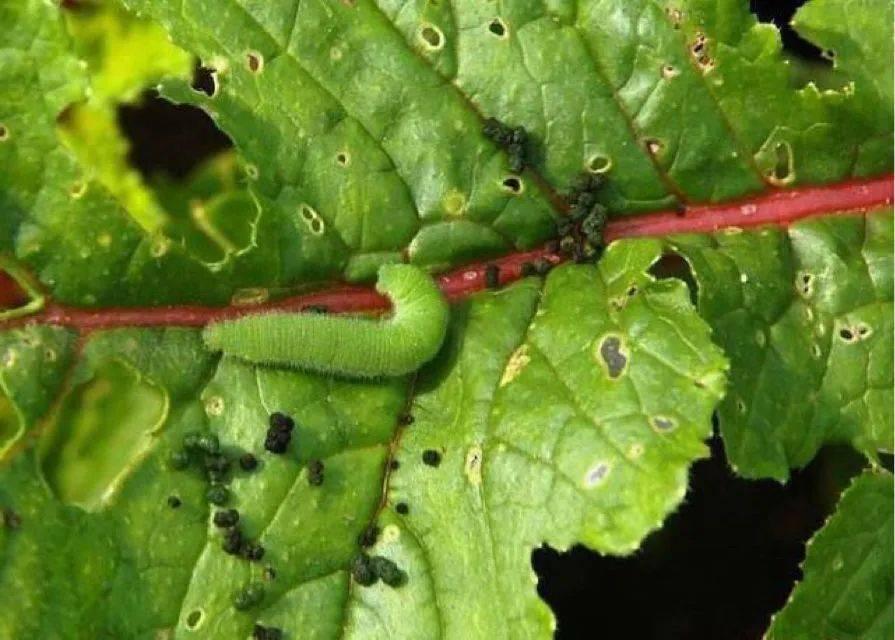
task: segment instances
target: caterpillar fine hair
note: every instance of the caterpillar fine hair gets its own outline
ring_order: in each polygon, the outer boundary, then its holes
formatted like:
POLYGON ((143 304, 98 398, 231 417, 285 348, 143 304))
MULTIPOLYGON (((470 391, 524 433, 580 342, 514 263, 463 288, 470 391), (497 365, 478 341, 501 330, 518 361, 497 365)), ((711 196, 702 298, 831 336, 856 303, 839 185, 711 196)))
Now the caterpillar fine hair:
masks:
POLYGON ((273 313, 252 315, 234 320, 212 323, 206 327, 202 338, 210 349, 254 363, 291 366, 332 375, 367 378, 403 375, 416 370, 435 356, 445 337, 449 313, 448 304, 434 280, 421 268, 405 264, 389 264, 379 268, 376 290, 390 299, 394 310, 389 317, 376 319, 303 313, 273 313))

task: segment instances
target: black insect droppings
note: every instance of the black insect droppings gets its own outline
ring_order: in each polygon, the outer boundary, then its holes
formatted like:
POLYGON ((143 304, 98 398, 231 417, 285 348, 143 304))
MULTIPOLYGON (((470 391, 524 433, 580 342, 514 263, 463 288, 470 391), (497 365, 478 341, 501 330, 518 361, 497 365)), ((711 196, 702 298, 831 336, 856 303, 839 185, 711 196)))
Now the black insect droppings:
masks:
POLYGON ((20 515, 16 513, 13 509, 5 506, 0 513, 0 521, 8 530, 16 530, 20 528, 22 523, 22 519, 20 515))
POLYGON ((294 427, 294 422, 292 418, 280 412, 276 412, 270 415, 269 422, 269 428, 267 432, 264 444, 264 448, 271 453, 280 454, 285 453, 291 440, 291 433, 294 427))
POLYGON ((199 449, 199 443, 201 435, 199 432, 192 431, 185 434, 183 438, 183 446, 185 450, 190 451, 194 451, 199 449))
POLYGON ((355 582, 363 586, 371 586, 378 580, 378 576, 371 566, 370 557, 365 553, 361 552, 353 558, 350 567, 350 572, 355 582))
POLYGON ((608 336, 601 342, 599 350, 600 355, 607 367, 609 377, 614 379, 619 377, 622 373, 627 365, 627 356, 621 351, 621 340, 616 336, 608 336))
POLYGON ((389 468, 392 470, 397 470, 400 466, 400 462, 396 459, 392 459, 389 464, 389 468))
POLYGON ((256 457, 251 453, 246 453, 239 457, 239 465, 242 470, 247 471, 252 471, 256 469, 258 465, 258 461, 256 457))
POLYGON ((217 435, 209 433, 200 434, 197 440, 197 448, 209 455, 217 455, 220 451, 220 443, 217 435))
POLYGON ((526 166, 528 139, 528 135, 524 127, 511 127, 494 118, 487 118, 483 126, 483 134, 507 152, 510 170, 514 173, 521 173, 526 166))
POLYGON ((370 559, 369 564, 374 574, 386 584, 392 587, 397 587, 402 585, 406 579, 406 574, 390 559, 380 556, 375 556, 370 559))
POLYGON ((182 504, 181 500, 177 495, 172 495, 167 498, 167 504, 170 508, 175 509, 179 508, 182 504))
POLYGON ((263 600, 265 593, 264 587, 259 583, 250 583, 234 595, 233 605, 235 609, 242 611, 257 606, 263 600))
POLYGON ((203 461, 207 477, 211 482, 218 482, 223 480, 230 468, 231 464, 230 459, 221 454, 206 454, 203 461))
POLYGON ((255 543, 245 543, 240 550, 242 556, 250 561, 259 561, 264 557, 265 549, 262 545, 255 543))
POLYGON ((552 264, 550 261, 543 258, 538 258, 535 262, 534 266, 538 275, 545 275, 549 273, 552 268, 552 264))
POLYGON ((381 532, 380 528, 375 525, 371 525, 362 531, 357 540, 359 546, 366 548, 372 547, 376 542, 381 532))
POLYGON ((252 640, 282 640, 283 636, 283 632, 280 628, 262 626, 261 624, 256 623, 253 628, 252 635, 252 640))
POLYGON ((212 484, 206 492, 206 498, 208 502, 217 505, 223 505, 229 500, 229 490, 225 487, 219 484, 212 484))
POLYGON ((308 462, 308 481, 311 486, 319 486, 323 484, 324 478, 324 463, 320 460, 315 459, 308 462))
POLYGON ((405 502, 400 502, 396 504, 395 509, 398 514, 405 515, 409 514, 409 507, 405 502))
POLYGON ((410 413, 405 413, 400 416, 399 417, 398 421, 401 426, 408 426, 414 422, 414 418, 410 413))
POLYGON ((425 464, 432 467, 438 467, 441 461, 441 455, 439 452, 429 449, 431 450, 425 450, 422 455, 422 459, 425 464))
POLYGON ((239 520, 239 512, 235 509, 228 509, 226 510, 220 510, 214 513, 213 518, 213 522, 217 527, 224 528, 235 526, 239 520))
POLYGON ((308 305, 301 310, 307 313, 321 314, 325 314, 329 313, 329 308, 324 305, 308 305))
POLYGON ((485 273, 484 271, 486 287, 493 290, 499 288, 500 284, 500 267, 495 264, 488 264, 485 268, 485 273))
POLYGON ((169 466, 175 470, 184 470, 189 466, 191 458, 188 452, 184 449, 179 449, 171 453, 169 457, 169 466))
POLYGON ((243 543, 243 538, 241 529, 234 526, 226 531, 224 535, 221 547, 224 552, 230 555, 238 555, 242 549, 243 543))

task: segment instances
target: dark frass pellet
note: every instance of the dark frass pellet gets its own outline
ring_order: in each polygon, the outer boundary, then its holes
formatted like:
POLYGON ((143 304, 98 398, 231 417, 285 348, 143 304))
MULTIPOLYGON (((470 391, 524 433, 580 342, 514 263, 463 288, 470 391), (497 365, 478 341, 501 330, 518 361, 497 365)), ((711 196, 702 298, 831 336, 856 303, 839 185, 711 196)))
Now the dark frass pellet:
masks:
POLYGON ((217 435, 209 433, 204 433, 199 436, 197 442, 197 448, 206 453, 212 455, 220 453, 220 443, 217 435))
POLYGON ((253 543, 245 543, 241 550, 241 555, 250 561, 259 561, 264 557, 265 549, 262 545, 253 543))
POLYGON ((230 555, 238 555, 242 549, 243 543, 242 531, 237 527, 233 527, 225 532, 221 547, 224 552, 230 555))
POLYGON ((177 495, 172 495, 167 498, 167 504, 170 508, 175 509, 179 508, 182 504, 181 500, 177 495))
POLYGON ((397 470, 400 466, 400 461, 396 459, 392 459, 389 464, 389 468, 392 470, 397 470))
POLYGON ((320 460, 315 459, 310 461, 308 464, 308 481, 311 486, 319 486, 323 484, 324 478, 324 463, 320 460))
POLYGON ((354 581, 363 586, 370 586, 378 580, 378 576, 371 566, 370 557, 364 553, 359 553, 353 559, 351 563, 350 571, 354 581))
POLYGON ((184 470, 190 465, 190 456, 188 452, 182 448, 171 453, 169 457, 169 466, 175 470, 184 470))
POLYGON ((235 509, 228 509, 226 510, 220 510, 215 512, 213 516, 213 522, 217 527, 222 528, 233 527, 239 522, 239 512, 235 509))
POLYGON ((359 546, 366 548, 372 547, 377 541, 381 531, 379 527, 375 525, 371 525, 362 531, 359 535, 357 541, 359 546))
POLYGON ((422 459, 425 464, 432 467, 436 467, 440 464, 441 460, 441 455, 439 452, 429 449, 431 450, 425 450, 422 455, 422 459))
POLYGON ((253 628, 252 635, 252 640, 282 640, 283 636, 283 632, 281 629, 273 627, 267 627, 256 623, 253 628))
POLYGON ((406 576, 402 570, 390 559, 380 556, 376 556, 371 558, 369 563, 371 568, 378 578, 388 585, 394 587, 398 587, 404 583, 406 576))
POLYGON ((405 502, 400 502, 396 504, 395 509, 398 514, 405 515, 409 514, 409 507, 405 502))
POLYGON ((281 412, 273 412, 269 418, 269 426, 276 429, 291 431, 294 427, 294 420, 289 416, 281 412))
POLYGON ((227 488, 219 484, 212 484, 206 492, 206 498, 208 502, 219 506, 225 504, 229 498, 229 492, 227 488))
POLYGON ((234 608, 241 611, 249 609, 258 605, 263 600, 265 592, 263 585, 259 583, 250 583, 236 593, 234 597, 233 604, 234 608))
POLYGON ((199 449, 199 444, 201 435, 198 431, 192 431, 185 434, 183 440, 183 446, 186 450, 191 451, 199 449))
POLYGON ((500 285, 500 267, 495 264, 488 264, 485 268, 485 281, 487 289, 497 289, 500 285))
POLYGON ((230 460, 226 456, 219 454, 209 454, 204 457, 204 465, 208 478, 213 482, 222 480, 226 475, 230 468, 231 464, 230 460))
POLYGON ((294 427, 294 422, 292 418, 280 412, 275 412, 270 415, 269 422, 269 428, 266 435, 264 446, 266 450, 272 453, 279 454, 285 453, 291 440, 291 434, 294 427))
POLYGON ((256 469, 258 465, 258 461, 256 457, 251 453, 244 453, 239 459, 239 464, 241 469, 245 471, 251 471, 256 469))
POLYGON ((407 426, 411 425, 414 421, 414 417, 408 413, 403 413, 399 418, 399 424, 403 426, 407 426))
POLYGON ((8 530, 15 530, 19 529, 22 523, 21 516, 12 509, 5 506, 0 513, 0 521, 8 530))

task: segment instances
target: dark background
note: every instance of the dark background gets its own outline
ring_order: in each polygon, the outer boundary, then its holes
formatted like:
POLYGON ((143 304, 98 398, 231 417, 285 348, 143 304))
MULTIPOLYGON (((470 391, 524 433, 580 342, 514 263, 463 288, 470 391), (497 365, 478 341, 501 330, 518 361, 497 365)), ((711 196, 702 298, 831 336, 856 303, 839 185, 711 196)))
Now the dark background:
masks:
MULTIPOLYGON (((773 612, 781 608, 798 577, 805 542, 829 515, 841 490, 864 462, 848 449, 826 449, 808 468, 797 472, 786 486, 771 481, 751 482, 735 478, 727 467, 719 439, 712 440, 712 457, 692 466, 690 489, 681 508, 628 559, 605 557, 579 546, 561 554, 546 547, 533 552, 532 563, 539 577, 538 591, 558 616, 557 639, 595 638, 744 640, 761 638, 773 612)), ((132 143, 131 161, 146 175, 162 172, 181 178, 203 159, 231 144, 201 111, 148 96, 140 105, 121 108, 119 121, 132 143)), ((781 30, 787 56, 825 66, 819 50, 797 36, 787 23, 801 1, 752 0, 751 7, 761 20, 774 22, 781 30)), ((207 80, 198 69, 195 86, 200 89, 207 80)))

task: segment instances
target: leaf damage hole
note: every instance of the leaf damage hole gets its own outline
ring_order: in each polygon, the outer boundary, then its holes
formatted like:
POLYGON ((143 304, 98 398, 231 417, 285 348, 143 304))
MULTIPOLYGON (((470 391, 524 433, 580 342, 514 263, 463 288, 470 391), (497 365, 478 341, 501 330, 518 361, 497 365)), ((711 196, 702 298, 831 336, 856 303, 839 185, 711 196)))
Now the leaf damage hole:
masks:
POLYGON ((606 174, 612 167, 612 159, 608 156, 600 154, 595 154, 588 159, 586 166, 587 171, 593 174, 606 174))
POLYGON ((8 140, 10 136, 9 130, 4 124, 0 123, 0 142, 4 142, 8 140))
POLYGON ((201 627, 201 626, 204 621, 205 615, 204 610, 200 609, 195 609, 186 616, 185 623, 188 630, 193 631, 201 627))
POLYGON ((496 17, 489 23, 488 27, 488 31, 492 34, 500 38, 505 38, 507 34, 507 29, 505 24, 500 17, 496 17))
POLYGON ((299 211, 300 215, 306 226, 313 235, 320 236, 325 232, 325 223, 316 210, 304 203, 300 205, 299 211))
POLYGON ((210 98, 216 97, 218 93, 218 76, 217 72, 214 68, 197 65, 194 71, 193 78, 191 84, 191 88, 198 93, 204 94, 210 98))
POLYGON ((419 33, 419 37, 424 46, 431 51, 437 51, 444 47, 444 37, 442 32, 437 26, 430 24, 425 24, 421 26, 419 33))
POLYGON ((645 149, 649 152, 651 156, 656 157, 662 152, 664 148, 664 144, 658 139, 654 138, 648 138, 644 140, 645 149))
POLYGON ((778 187, 787 185, 791 183, 795 180, 793 153, 790 143, 786 141, 777 142, 774 148, 775 162, 773 167, 766 176, 769 183, 778 187))
POLYGON ((470 483, 477 486, 481 484, 481 469, 483 454, 482 449, 480 445, 473 445, 467 452, 464 468, 465 475, 470 483))
POLYGON ((336 162, 339 166, 343 167, 347 167, 350 163, 351 160, 350 155, 347 151, 342 151, 344 152, 339 152, 336 156, 336 162))
POLYGON ((219 416, 223 414, 225 404, 224 399, 220 396, 215 395, 208 397, 204 404, 205 411, 208 416, 213 417, 219 416))
POLYGON ((69 192, 72 199, 80 199, 86 194, 88 186, 85 181, 77 181, 71 185, 69 192))
POLYGON ((247 163, 244 167, 245 174, 250 180, 255 181, 259 178, 260 173, 258 168, 255 164, 247 163))
POLYGON ((628 365, 628 355, 621 338, 616 335, 607 335, 599 342, 598 351, 598 355, 600 360, 604 365, 608 374, 611 379, 618 379, 625 371, 628 365))
POLYGON ((261 73, 264 68, 264 57, 256 51, 249 51, 246 55, 246 63, 248 68, 251 73, 256 74, 261 73))
POLYGON ((651 420, 651 424, 657 433, 667 433, 673 431, 677 426, 677 422, 671 418, 659 415, 653 417, 651 420))
POLYGON ((592 488, 601 485, 607 478, 611 470, 611 466, 607 463, 601 461, 596 464, 586 472, 584 479, 584 486, 587 488, 592 488))
POLYGON ((683 14, 680 9, 673 7, 666 7, 666 14, 672 24, 673 28, 679 29, 683 18, 683 14))
POLYGON ((809 298, 813 295, 814 289, 814 282, 815 278, 814 274, 807 272, 799 272, 796 279, 796 290, 803 298, 809 298))
POLYGON ((501 184, 503 189, 511 194, 518 195, 524 191, 524 184, 520 177, 511 176, 504 179, 501 184))
POLYGON ((680 75, 680 71, 670 64, 667 64, 662 66, 660 73, 662 78, 668 80, 680 75))

